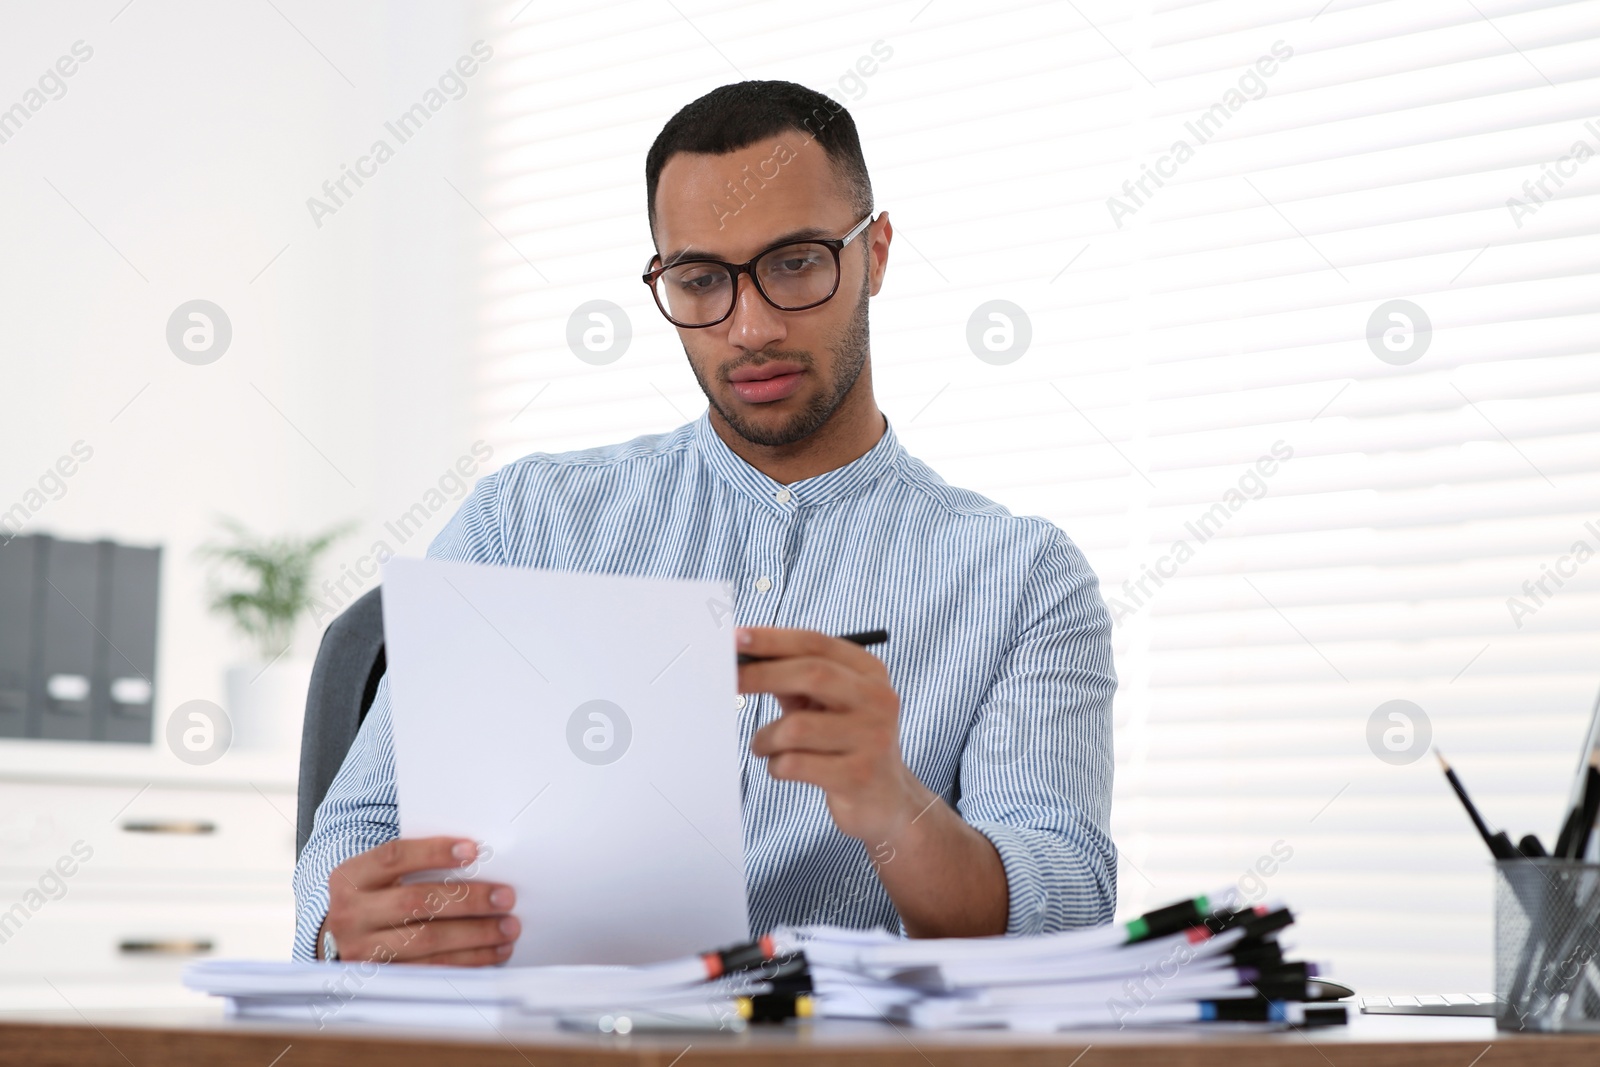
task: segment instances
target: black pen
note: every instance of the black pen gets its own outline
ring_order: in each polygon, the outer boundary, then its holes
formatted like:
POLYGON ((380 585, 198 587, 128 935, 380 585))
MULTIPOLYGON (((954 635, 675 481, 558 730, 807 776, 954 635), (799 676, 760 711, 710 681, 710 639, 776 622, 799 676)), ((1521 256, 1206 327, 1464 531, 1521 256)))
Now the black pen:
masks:
MULTIPOLYGON (((889 638, 887 631, 882 629, 839 635, 841 639, 866 647, 886 643, 889 638)), ((770 659, 775 657, 756 656, 746 653, 739 653, 736 660, 739 665, 770 659)))
POLYGON ((1600 752, 1592 752, 1586 774, 1579 817, 1566 856, 1571 859, 1582 860, 1587 852, 1588 842, 1600 810, 1600 771, 1596 767, 1596 761, 1600 759, 1600 752))
POLYGON ((1448 780, 1489 849, 1496 859, 1512 859, 1520 856, 1504 831, 1492 832, 1490 831, 1453 770, 1436 748, 1435 754, 1448 780))
POLYGON ((1552 855, 1557 858, 1565 858, 1581 817, 1581 802, 1577 805, 1573 806, 1569 811, 1558 833, 1552 855))

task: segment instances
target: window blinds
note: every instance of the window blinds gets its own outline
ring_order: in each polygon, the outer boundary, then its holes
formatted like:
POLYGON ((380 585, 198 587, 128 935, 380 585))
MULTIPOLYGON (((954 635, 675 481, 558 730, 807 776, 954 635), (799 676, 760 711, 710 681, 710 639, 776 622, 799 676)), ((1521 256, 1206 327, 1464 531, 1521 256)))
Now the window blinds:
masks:
POLYGON ((581 447, 667 429, 700 414, 705 402, 638 276, 650 254, 641 170, 648 145, 671 112, 716 85, 744 78, 795 79, 845 102, 860 128, 878 202, 896 225, 886 288, 872 306, 877 397, 910 450, 954 482, 1060 524, 1089 555, 1116 617, 1118 764, 1114 810, 1123 912, 1230 882, 1297 907, 1304 952, 1365 992, 1491 989, 1491 867, 1426 748, 1445 751, 1493 824, 1553 838, 1600 671, 1600 3, 1477 0, 960 3, 950 0, 792 5, 639 0, 550 9, 513 0, 479 8, 479 34, 495 48, 473 157, 462 163, 480 295, 473 368, 478 427, 502 456, 581 447), (997 343, 1028 334, 1026 350, 985 350, 986 329, 997 343))

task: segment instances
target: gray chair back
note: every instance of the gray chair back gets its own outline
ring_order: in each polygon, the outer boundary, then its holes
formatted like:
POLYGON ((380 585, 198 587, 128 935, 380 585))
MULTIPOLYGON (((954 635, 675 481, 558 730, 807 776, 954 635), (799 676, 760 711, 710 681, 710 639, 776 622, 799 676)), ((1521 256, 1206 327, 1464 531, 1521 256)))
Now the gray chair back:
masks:
POLYGON ((299 775, 296 852, 298 857, 310 835, 316 811, 340 767, 371 704, 386 667, 380 588, 373 588, 351 604, 326 628, 312 670, 303 727, 299 775))

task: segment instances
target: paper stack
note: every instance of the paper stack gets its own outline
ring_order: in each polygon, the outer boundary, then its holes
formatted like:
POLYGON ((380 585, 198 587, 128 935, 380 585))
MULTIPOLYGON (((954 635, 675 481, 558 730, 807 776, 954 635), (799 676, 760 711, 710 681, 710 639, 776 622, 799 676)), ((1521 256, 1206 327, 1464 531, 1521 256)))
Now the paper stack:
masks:
POLYGON ((1278 935, 1294 921, 1288 909, 1275 904, 1246 905, 1229 893, 1183 901, 1119 924, 1040 936, 908 940, 885 931, 819 926, 781 928, 751 943, 650 965, 557 965, 460 968, 375 963, 203 962, 190 965, 183 976, 189 988, 228 998, 230 1014, 324 1024, 336 1020, 397 1024, 504 1028, 549 1025, 623 1033, 642 1028, 741 1030, 747 1022, 777 1022, 806 1016, 887 1020, 926 1029, 996 1028, 1049 1031, 1071 1028, 1226 1023, 1303 1026, 1346 1023, 1344 1006, 1311 1004, 1316 965, 1288 959, 1278 935))
POLYGON ((1277 935, 1294 921, 1288 909, 1274 905, 1227 907, 1231 894, 1187 900, 1117 925, 1033 937, 905 940, 883 931, 847 930, 823 926, 790 928, 774 932, 779 950, 802 952, 808 960, 820 1017, 885 1018, 927 1029, 985 1027, 1030 1030, 1215 1022, 1245 1022, 1285 1025, 1327 1025, 1347 1022, 1343 1006, 1305 1004, 1315 997, 1306 980, 1317 973, 1315 965, 1286 959, 1277 935))
POLYGON ((320 1028, 334 1021, 445 1027, 496 1028, 556 1025, 628 1032, 635 1018, 677 1028, 741 1030, 747 1020, 777 1017, 780 1001, 796 1014, 795 979, 805 980, 805 962, 800 957, 775 957, 771 938, 682 959, 641 966, 609 965, 472 968, 362 962, 202 961, 189 965, 182 976, 186 987, 227 999, 229 1015, 310 1023, 320 1028))

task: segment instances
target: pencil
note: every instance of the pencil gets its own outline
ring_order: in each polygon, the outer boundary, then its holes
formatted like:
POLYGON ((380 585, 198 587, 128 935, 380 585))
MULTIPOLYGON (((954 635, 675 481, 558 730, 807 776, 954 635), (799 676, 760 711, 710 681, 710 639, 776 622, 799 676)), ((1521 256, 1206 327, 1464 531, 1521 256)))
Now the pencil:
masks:
POLYGON ((1519 855, 1504 832, 1491 832, 1468 795, 1458 777, 1440 752, 1435 747, 1434 752, 1449 782, 1487 846, 1496 859, 1511 859, 1519 855))

